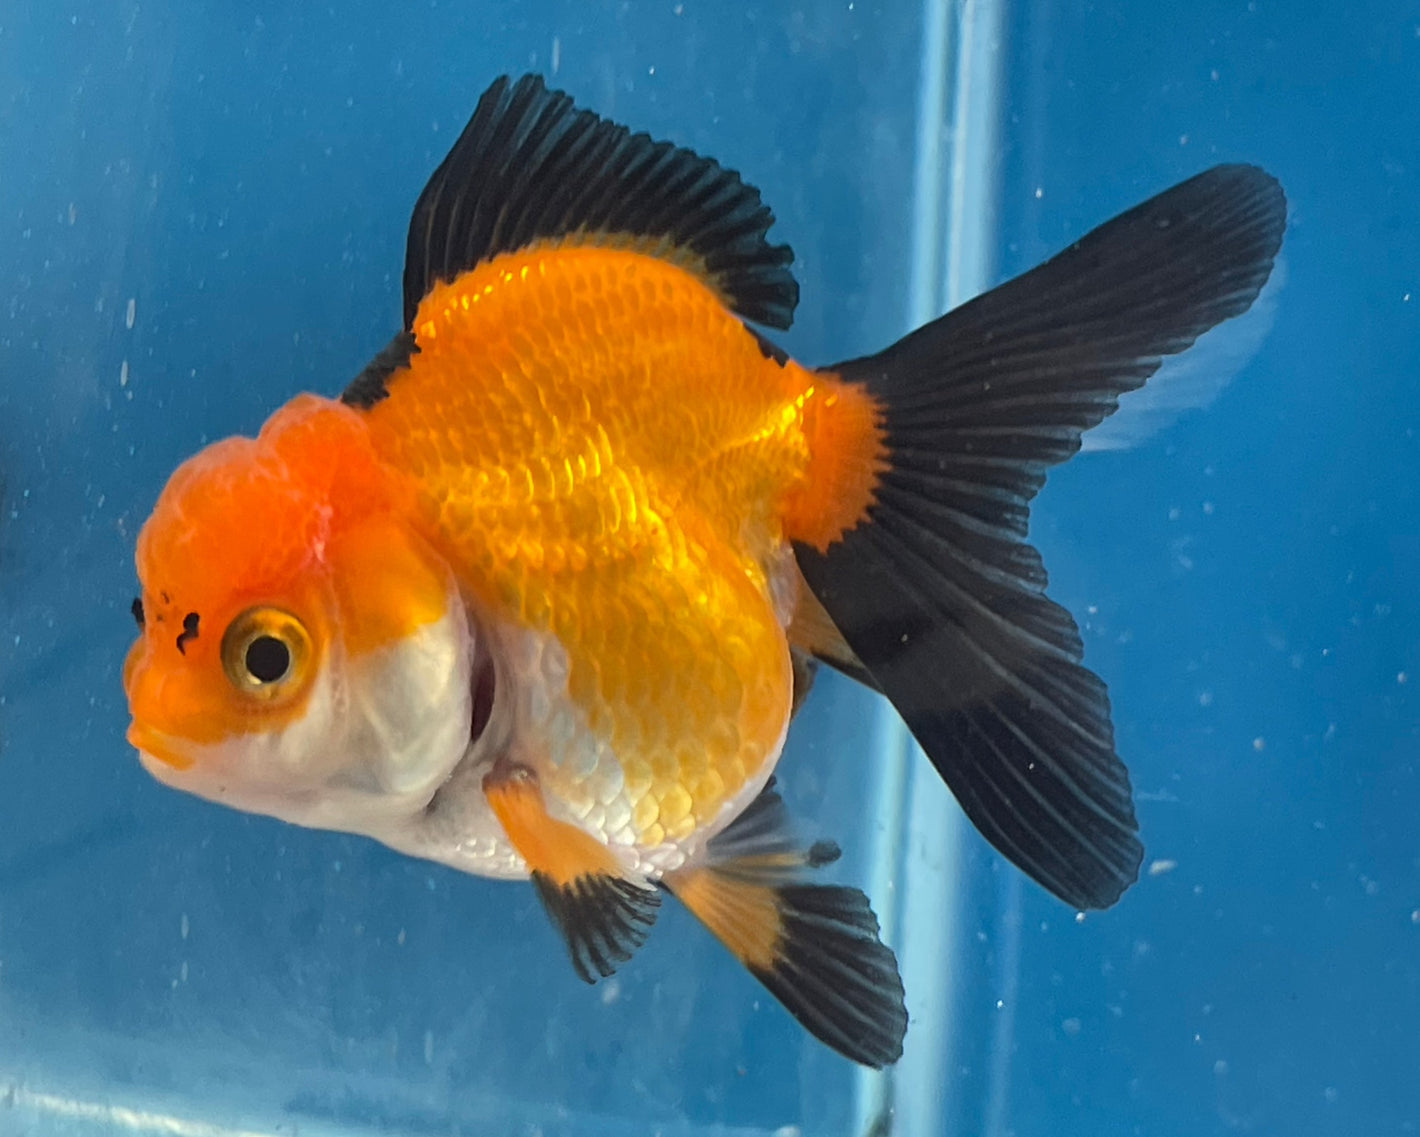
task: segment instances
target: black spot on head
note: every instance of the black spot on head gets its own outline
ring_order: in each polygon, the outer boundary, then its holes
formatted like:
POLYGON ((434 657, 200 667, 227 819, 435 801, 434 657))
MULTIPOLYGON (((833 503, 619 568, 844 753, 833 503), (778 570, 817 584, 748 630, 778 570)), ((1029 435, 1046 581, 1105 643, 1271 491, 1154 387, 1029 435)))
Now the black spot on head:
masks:
POLYGON ((289 647, 279 639, 272 636, 263 635, 255 638, 247 647, 244 660, 246 668, 252 677, 263 683, 275 682, 286 676, 291 664, 291 655, 289 647))
POLYGON ((190 612, 183 618, 183 630, 176 638, 176 645, 181 654, 185 654, 185 645, 188 640, 197 638, 199 631, 199 615, 195 612, 190 612))
POLYGON ((145 626, 144 608, 140 597, 135 597, 132 602, 130 610, 139 628, 141 629, 145 626))

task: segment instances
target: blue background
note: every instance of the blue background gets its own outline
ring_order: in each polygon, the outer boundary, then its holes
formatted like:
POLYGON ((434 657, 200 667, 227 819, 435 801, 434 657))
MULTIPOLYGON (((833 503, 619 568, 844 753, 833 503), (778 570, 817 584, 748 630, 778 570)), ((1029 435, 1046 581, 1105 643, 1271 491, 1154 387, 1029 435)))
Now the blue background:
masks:
MULTIPOLYGON (((610 987, 584 988, 529 891, 415 863, 366 842, 225 812, 152 784, 124 744, 119 665, 131 636, 132 540, 171 468, 205 441, 256 427, 296 390, 337 391, 396 329, 405 220, 414 198, 493 74, 559 65, 554 81, 597 110, 719 157, 761 187, 797 257, 804 298, 787 347, 812 364, 876 349, 905 330, 921 18, 916 4, 503 3, 243 5, 79 2, 8 7, 0 18, 0 990, 0 1080, 82 1097, 157 1095, 183 1116, 327 1118, 412 1132, 675 1132, 716 1125, 845 1134, 853 1081, 682 913, 668 907, 647 947, 610 987)), ((1122 208, 1218 160, 1254 160, 1281 177, 1291 200, 1287 282, 1271 339, 1213 407, 1130 452, 1085 457, 1054 473, 1033 514, 1056 596, 1081 619, 1089 662, 1111 685, 1120 750, 1132 768, 1149 857, 1178 863, 1082 923, 967 836, 968 897, 957 936, 958 1045, 934 1082, 895 1090, 943 1097, 957 1133, 1039 1135, 1404 1134, 1420 1129, 1420 775, 1420 442, 1420 108, 1420 14, 1383 2, 1301 6, 1259 3, 1011 5, 1003 40, 998 277, 1024 269, 1122 208)), ((842 879, 862 880, 874 700, 828 678, 801 719, 781 771, 796 813, 846 846, 842 879)))

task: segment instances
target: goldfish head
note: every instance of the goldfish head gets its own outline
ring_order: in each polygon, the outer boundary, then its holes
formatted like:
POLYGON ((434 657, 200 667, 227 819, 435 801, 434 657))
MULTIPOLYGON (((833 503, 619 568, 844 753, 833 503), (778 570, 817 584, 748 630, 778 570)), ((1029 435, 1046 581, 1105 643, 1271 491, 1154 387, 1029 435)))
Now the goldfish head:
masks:
POLYGON ((128 735, 149 772, 166 784, 239 808, 306 825, 358 832, 376 831, 423 807, 466 751, 471 724, 473 637, 450 567, 410 524, 413 491, 376 457, 359 413, 329 400, 302 395, 271 418, 256 439, 232 438, 210 446, 176 470, 139 537, 136 560, 144 594, 134 607, 142 632, 125 661, 124 682, 132 717, 128 735))

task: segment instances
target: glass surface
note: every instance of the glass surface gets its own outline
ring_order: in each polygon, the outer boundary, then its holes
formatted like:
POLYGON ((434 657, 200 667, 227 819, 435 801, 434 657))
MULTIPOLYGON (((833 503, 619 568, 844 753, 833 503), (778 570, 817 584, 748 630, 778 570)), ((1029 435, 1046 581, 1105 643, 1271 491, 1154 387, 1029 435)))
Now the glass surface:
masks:
POLYGON ((1349 1137, 1420 1132, 1420 850, 1414 807, 1420 796, 1420 395, 1420 16, 1398 4, 1134 3, 457 3, 305 5, 78 1, 0 7, 0 1060, 0 1134, 825 1134, 887 1134, 1349 1137), (397 328, 405 225, 414 199, 494 74, 536 69, 595 110, 715 156, 761 188, 795 254, 803 301, 785 346, 808 364, 872 352, 943 306, 1037 262, 1120 210, 1217 161, 1255 161, 1282 178, 1292 209, 1274 331, 1212 405, 1126 452, 1086 455, 1053 473, 1034 510, 1032 535, 1112 697, 1120 752, 1132 770, 1147 850, 1143 878, 1115 909, 1078 920, 959 826, 954 806, 872 696, 823 675, 779 769, 802 828, 842 842, 838 879, 869 886, 903 960, 913 1023, 897 1073, 866 1077, 810 1039, 686 913, 669 904, 637 960, 594 989, 577 980, 530 887, 469 878, 356 839, 229 812, 157 786, 126 747, 119 665, 131 638, 132 540, 173 466, 208 440, 254 429, 296 390, 338 391, 397 328))

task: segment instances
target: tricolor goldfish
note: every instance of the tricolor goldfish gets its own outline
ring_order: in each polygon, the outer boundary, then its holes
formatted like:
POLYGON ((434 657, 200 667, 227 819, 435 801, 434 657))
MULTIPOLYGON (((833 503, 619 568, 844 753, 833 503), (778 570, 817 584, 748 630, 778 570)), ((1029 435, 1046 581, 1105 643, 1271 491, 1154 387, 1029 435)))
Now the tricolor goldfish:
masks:
POLYGON ((213 443, 175 471, 137 541, 139 637, 124 666, 132 746, 160 782, 236 808, 376 839, 399 851, 479 875, 532 880, 584 979, 608 975, 643 942, 665 891, 679 898, 816 1037, 855 1061, 879 1067, 900 1057, 908 1019, 897 964, 862 891, 814 879, 838 848, 797 839, 771 778, 817 660, 885 693, 985 838, 1044 887, 1077 908, 1110 906, 1135 879, 1142 855, 1127 772, 1115 752, 1105 685, 1082 665, 1082 643, 1072 616, 1045 596, 1046 570, 1026 538, 1029 503, 1046 475, 1169 356, 1250 305, 1268 277, 1285 228, 1285 197, 1272 177, 1248 165, 1214 167, 1105 224, 1048 262, 930 323, 878 354, 818 369, 798 364, 751 326, 787 328, 799 296, 789 247, 768 242, 773 217, 756 190, 716 162, 604 120, 532 77, 495 82, 414 207, 403 282, 403 329, 338 399, 297 394, 257 435, 213 443))

